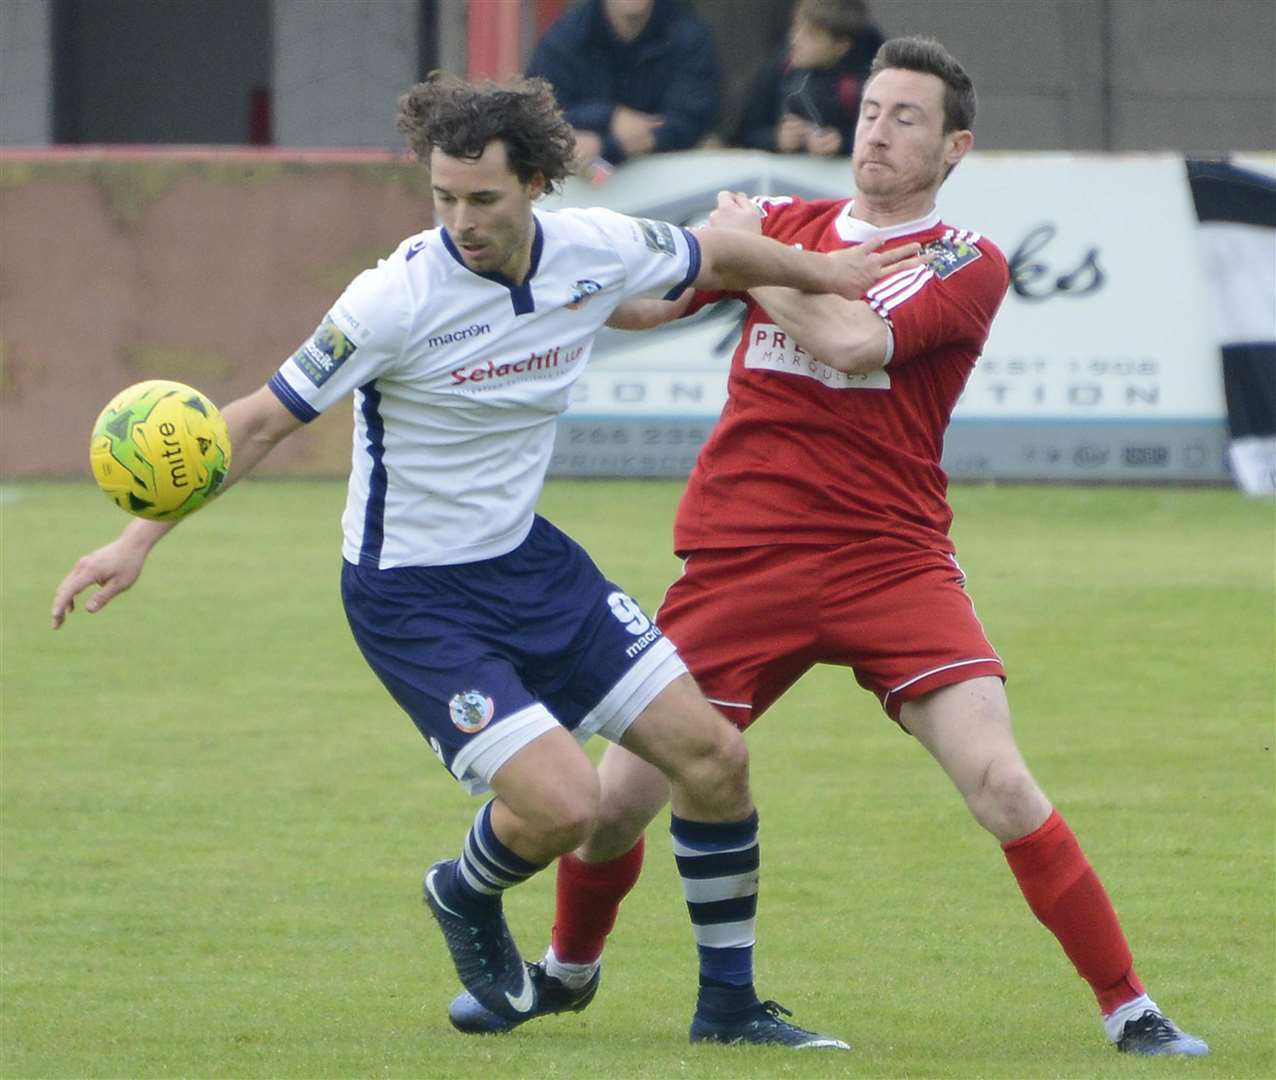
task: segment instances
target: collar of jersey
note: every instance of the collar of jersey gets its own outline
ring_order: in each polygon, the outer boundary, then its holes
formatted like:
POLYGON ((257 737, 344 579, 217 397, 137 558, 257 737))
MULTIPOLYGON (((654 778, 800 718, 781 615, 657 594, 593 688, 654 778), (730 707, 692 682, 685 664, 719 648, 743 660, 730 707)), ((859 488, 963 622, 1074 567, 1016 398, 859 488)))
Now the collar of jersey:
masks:
POLYGON ((860 243, 881 242, 896 237, 922 232, 935 227, 940 221, 939 209, 935 208, 926 216, 912 221, 886 227, 880 228, 853 216, 854 202, 850 200, 836 219, 835 224, 839 238, 848 243, 860 243))
POLYGON ((534 213, 534 235, 530 255, 529 268, 525 280, 520 284, 500 273, 475 271, 466 265, 445 227, 440 227, 442 241, 447 251, 458 264, 469 273, 501 285, 509 291, 515 314, 519 315, 532 312, 535 307, 534 299, 531 288, 532 281, 538 269, 543 247, 543 234, 540 222, 534 213))

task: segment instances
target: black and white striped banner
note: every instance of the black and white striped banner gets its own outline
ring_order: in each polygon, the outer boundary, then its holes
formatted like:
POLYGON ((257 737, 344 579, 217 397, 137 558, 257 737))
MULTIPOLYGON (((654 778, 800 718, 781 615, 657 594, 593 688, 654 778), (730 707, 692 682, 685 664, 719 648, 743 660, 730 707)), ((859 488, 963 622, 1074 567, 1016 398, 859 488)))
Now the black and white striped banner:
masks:
POLYGON ((1230 436, 1230 461, 1237 484, 1250 494, 1276 494, 1276 178, 1227 162, 1188 161, 1188 176, 1200 225, 1199 234, 1203 265, 1208 279, 1222 361, 1230 436))

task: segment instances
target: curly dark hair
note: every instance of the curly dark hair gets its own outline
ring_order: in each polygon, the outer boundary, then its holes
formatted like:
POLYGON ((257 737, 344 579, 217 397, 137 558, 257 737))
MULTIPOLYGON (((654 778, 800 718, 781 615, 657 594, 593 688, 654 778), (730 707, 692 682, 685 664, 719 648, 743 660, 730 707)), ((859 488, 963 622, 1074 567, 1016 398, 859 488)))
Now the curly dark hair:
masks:
POLYGON ((914 36, 889 39, 880 47, 873 60, 869 75, 869 80, 887 68, 903 69, 936 76, 944 83, 944 132, 973 129, 977 105, 977 100, 972 80, 960 64, 945 47, 933 38, 914 36))
POLYGON ((575 139, 572 129, 561 112, 549 82, 539 78, 516 78, 503 83, 472 83, 440 71, 434 71, 399 98, 397 126, 420 161, 428 165, 430 153, 436 148, 450 157, 471 160, 480 158, 489 143, 498 139, 505 144, 510 166, 521 183, 529 183, 538 173, 544 178, 547 191, 553 191, 571 171, 575 139))

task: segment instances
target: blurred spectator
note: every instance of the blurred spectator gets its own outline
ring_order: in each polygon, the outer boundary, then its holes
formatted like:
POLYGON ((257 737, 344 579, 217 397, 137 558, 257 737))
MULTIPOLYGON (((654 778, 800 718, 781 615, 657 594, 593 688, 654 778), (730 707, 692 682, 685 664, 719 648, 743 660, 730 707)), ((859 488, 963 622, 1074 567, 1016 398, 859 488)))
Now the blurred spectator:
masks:
POLYGON ((706 26, 674 0, 588 0, 562 15, 545 33, 533 53, 527 74, 549 80, 577 137, 577 165, 583 170, 602 169, 645 154, 691 148, 709 133, 719 116, 720 72, 714 43, 706 26))
POLYGON ((756 77, 733 142, 738 146, 785 153, 808 153, 821 156, 847 155, 851 154, 861 91, 873 58, 885 37, 871 19, 866 0, 800 0, 794 13, 787 47, 756 77))

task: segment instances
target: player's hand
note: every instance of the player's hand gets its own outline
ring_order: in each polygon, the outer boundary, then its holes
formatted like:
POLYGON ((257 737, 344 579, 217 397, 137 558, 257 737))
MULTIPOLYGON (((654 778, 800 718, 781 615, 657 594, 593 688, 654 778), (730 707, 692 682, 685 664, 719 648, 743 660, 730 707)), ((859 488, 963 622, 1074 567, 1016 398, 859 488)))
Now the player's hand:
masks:
POLYGON ((762 230, 761 222, 762 216, 757 207, 744 193, 723 190, 718 192, 716 209, 709 214, 708 225, 713 228, 734 229, 760 235, 762 230))
POLYGON ((884 251, 879 249, 879 245, 863 244, 833 253, 829 257, 838 262, 845 276, 845 287, 838 290, 841 294, 853 299, 861 298, 876 282, 892 274, 929 264, 934 256, 922 253, 921 245, 914 243, 893 247, 884 251))
POLYGON ((816 129, 810 122, 793 114, 785 114, 776 126, 776 143, 778 151, 787 153, 798 152, 805 149, 809 135, 816 129))
POLYGON ((95 584, 101 587, 85 602, 85 609, 91 613, 98 611, 117 595, 130 587, 140 575, 148 550, 146 546, 131 542, 122 535, 110 544, 80 558, 55 591, 51 614, 51 625, 56 631, 63 623, 67 615, 74 610, 76 596, 89 586, 95 584))
POLYGON ((839 153, 842 147, 842 135, 834 128, 812 128, 806 139, 806 149, 811 155, 826 157, 833 156, 839 153))
POLYGON ((636 156, 652 152, 656 147, 655 131, 665 123, 663 116, 643 112, 624 106, 616 106, 611 115, 611 133, 619 143, 628 156, 636 156))

